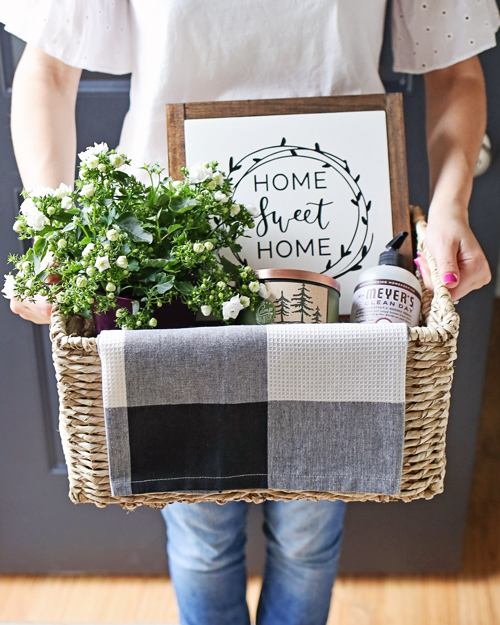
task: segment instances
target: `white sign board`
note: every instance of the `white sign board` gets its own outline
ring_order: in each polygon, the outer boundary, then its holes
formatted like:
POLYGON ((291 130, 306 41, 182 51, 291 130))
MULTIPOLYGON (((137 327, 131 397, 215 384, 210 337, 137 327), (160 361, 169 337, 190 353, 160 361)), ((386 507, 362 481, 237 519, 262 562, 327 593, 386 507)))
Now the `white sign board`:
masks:
POLYGON ((378 256, 393 236, 386 117, 385 111, 352 111, 346 112, 262 116, 188 119, 184 123, 186 162, 188 166, 200 161, 218 161, 220 169, 231 177, 234 187, 234 199, 241 204, 254 204, 259 210, 254 229, 248 231, 249 238, 241 240, 243 248, 238 260, 255 268, 292 268, 318 272, 335 278, 341 283, 341 301, 340 314, 349 314, 354 287, 361 271, 378 263, 378 256))

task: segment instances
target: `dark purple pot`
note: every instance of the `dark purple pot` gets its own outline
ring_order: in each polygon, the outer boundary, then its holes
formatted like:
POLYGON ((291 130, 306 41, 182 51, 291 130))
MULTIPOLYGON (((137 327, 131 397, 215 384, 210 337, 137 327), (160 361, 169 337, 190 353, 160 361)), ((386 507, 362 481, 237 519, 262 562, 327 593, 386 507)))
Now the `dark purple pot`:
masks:
MULTIPOLYGON (((154 315, 158 322, 156 329, 162 329, 183 328, 190 327, 194 325, 196 313, 192 311, 183 303, 175 299, 172 303, 166 304, 159 308, 154 315)), ((116 313, 117 309, 122 308, 132 311, 132 299, 121 297, 115 297, 116 307, 106 312, 96 313, 92 313, 97 335, 103 330, 111 330, 117 328, 116 321, 116 313)))

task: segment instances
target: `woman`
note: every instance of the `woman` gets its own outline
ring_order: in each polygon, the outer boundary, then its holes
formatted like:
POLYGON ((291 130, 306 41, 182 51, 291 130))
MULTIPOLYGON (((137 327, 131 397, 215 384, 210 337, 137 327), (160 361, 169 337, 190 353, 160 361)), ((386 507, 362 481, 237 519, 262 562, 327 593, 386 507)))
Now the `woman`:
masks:
MULTIPOLYGON (((386 8, 386 0, 274 0, 241 0, 236 4, 228 0, 122 0, 75 2, 68 0, 23 1, 10 8, 8 1, 0 2, 0 20, 6 21, 7 29, 28 42, 14 79, 12 106, 12 136, 24 187, 53 186, 73 181, 76 144, 74 109, 81 68, 114 73, 132 72, 131 105, 124 124, 120 146, 139 165, 167 154, 164 103, 173 102, 354 94, 384 92, 377 72, 386 8)), ((426 243, 436 260, 441 278, 457 300, 491 280, 487 262, 468 224, 467 209, 472 186, 473 174, 486 124, 484 79, 476 54, 493 46, 500 21, 495 0, 396 0, 391 4, 394 70, 425 74, 431 196, 426 243)), ((340 502, 266 502, 264 505, 267 560, 257 618, 259 625, 324 624, 327 619, 331 591, 337 567, 345 506, 340 502)), ((172 504, 163 511, 167 524, 169 561, 183 624, 249 624, 248 610, 245 602, 244 527, 248 504, 239 502, 218 506, 214 504, 172 504)), ((12 300, 11 310, 37 323, 48 323, 50 308, 42 299, 35 304, 12 300)), ((432 288, 424 261, 418 258, 427 287, 432 288)))

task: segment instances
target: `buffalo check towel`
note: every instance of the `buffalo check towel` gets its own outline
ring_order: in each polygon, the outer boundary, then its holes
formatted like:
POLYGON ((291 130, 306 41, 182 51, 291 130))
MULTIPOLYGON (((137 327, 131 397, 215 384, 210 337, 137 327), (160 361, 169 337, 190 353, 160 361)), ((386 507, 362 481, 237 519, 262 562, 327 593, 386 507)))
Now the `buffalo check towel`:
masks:
POLYGON ((257 488, 396 494, 400 489, 403 454, 407 328, 402 324, 275 324, 263 326, 235 326, 164 330, 102 331, 97 342, 102 363, 103 398, 112 496, 119 496, 152 492, 213 491, 257 488))

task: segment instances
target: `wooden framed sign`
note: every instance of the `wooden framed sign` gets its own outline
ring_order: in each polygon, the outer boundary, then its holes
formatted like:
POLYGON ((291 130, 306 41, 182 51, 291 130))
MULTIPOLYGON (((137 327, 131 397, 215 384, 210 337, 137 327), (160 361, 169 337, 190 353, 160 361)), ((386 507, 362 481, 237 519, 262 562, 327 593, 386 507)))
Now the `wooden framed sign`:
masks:
MULTIPOLYGON (((340 312, 343 316, 350 311, 352 293, 361 271, 378 263, 378 257, 395 233, 410 229, 402 99, 401 93, 376 95, 176 104, 167 105, 168 154, 170 174, 175 178, 183 178, 179 168, 203 161, 218 161, 220 170, 231 178, 234 186, 234 199, 241 204, 253 204, 259 211, 254 227, 242 241, 243 248, 237 260, 256 269, 269 268, 305 269, 334 277, 340 282, 342 292, 340 312)), ((411 243, 408 239, 402 249, 408 269, 413 269, 411 243)))

